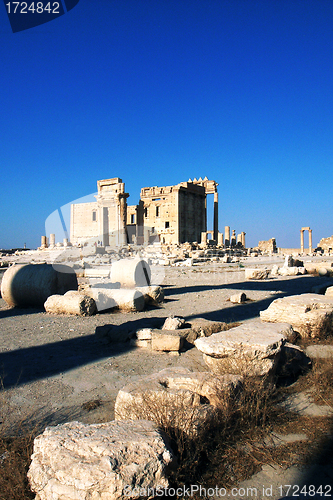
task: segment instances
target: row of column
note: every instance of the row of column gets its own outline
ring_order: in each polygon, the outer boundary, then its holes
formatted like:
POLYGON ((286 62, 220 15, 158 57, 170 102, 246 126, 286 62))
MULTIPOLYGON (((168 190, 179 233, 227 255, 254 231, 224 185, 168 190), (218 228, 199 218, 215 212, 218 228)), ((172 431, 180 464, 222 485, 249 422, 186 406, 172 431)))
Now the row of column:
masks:
POLYGON ((303 228, 300 230, 301 242, 301 253, 304 253, 304 231, 306 231, 307 230, 309 234, 309 253, 312 253, 312 231, 308 226, 307 228, 303 228))
MULTIPOLYGON (((41 248, 53 248, 56 246, 55 239, 55 234, 52 233, 51 232, 49 240, 46 236, 41 236, 41 248)), ((63 246, 66 247, 70 245, 68 238, 64 238, 63 241, 63 246)))

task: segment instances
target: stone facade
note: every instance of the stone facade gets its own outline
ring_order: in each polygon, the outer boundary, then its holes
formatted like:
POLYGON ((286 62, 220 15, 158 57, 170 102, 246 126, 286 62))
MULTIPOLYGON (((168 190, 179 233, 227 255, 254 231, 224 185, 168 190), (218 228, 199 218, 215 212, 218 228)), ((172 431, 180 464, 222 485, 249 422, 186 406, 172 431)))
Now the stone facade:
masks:
POLYGON ((127 204, 126 200, 129 194, 125 192, 125 185, 120 178, 114 178, 97 181, 98 193, 96 197, 96 202, 75 204, 71 204, 71 222, 70 235, 71 243, 76 244, 84 242, 88 240, 102 243, 103 246, 114 245, 119 245, 127 243, 126 229, 127 217, 127 204))
POLYGON ((141 189, 140 201, 138 205, 127 206, 127 198, 129 194, 125 192, 125 185, 119 177, 98 181, 98 193, 96 197, 96 202, 76 204, 71 205, 71 244, 81 244, 88 240, 104 246, 112 246, 130 243, 145 244, 151 243, 155 240, 167 244, 179 244, 187 242, 201 242, 201 234, 207 231, 207 207, 206 198, 208 194, 214 194, 214 223, 213 238, 218 241, 218 203, 217 182, 201 178, 182 182, 175 186, 155 187, 146 187, 141 189))
POLYGON ((318 244, 318 248, 323 250, 327 252, 328 251, 333 251, 333 236, 326 238, 322 238, 318 244))

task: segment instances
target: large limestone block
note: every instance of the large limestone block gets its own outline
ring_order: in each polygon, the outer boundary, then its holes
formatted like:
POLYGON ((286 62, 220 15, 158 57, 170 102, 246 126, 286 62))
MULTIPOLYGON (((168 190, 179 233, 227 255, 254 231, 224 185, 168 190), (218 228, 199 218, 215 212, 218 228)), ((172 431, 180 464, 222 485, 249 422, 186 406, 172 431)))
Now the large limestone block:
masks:
POLYGON ((151 274, 150 266, 145 260, 139 259, 122 259, 112 263, 110 277, 112 282, 120 282, 122 287, 132 288, 150 286, 151 274))
POLYGON ((271 322, 289 322, 297 332, 304 338, 323 338, 332 332, 333 324, 333 297, 317 295, 310 293, 275 299, 266 310, 260 312, 260 317, 262 321, 271 322))
POLYGON ((167 318, 166 319, 162 327, 162 330, 174 330, 181 329, 185 323, 185 319, 180 317, 171 316, 167 318))
POLYGON ((267 278, 269 274, 269 270, 263 269, 256 269, 246 268, 245 271, 245 279, 251 279, 256 280, 265 279, 267 278))
POLYGON ((46 312, 54 314, 68 314, 86 316, 90 316, 96 313, 97 310, 95 301, 90 297, 84 294, 77 291, 69 291, 62 295, 53 295, 49 297, 46 301, 44 305, 46 312))
POLYGON ((270 325, 257 321, 248 324, 244 324, 224 332, 217 333, 207 338, 200 338, 195 341, 196 346, 204 355, 204 359, 206 363, 213 372, 218 374, 227 373, 254 376, 263 376, 274 373, 281 349, 288 337, 292 335, 292 330, 291 326, 287 324, 277 325, 270 325))
POLYGON ((151 337, 151 346, 152 350, 159 351, 178 351, 181 349, 184 340, 179 330, 160 330, 154 329, 156 330, 152 330, 151 337))
POLYGON ((329 286, 326 290, 325 292, 325 296, 329 297, 333 297, 333 286, 329 286))
POLYGON ((48 297, 57 294, 63 294, 70 290, 78 290, 78 284, 76 275, 71 267, 63 265, 59 265, 53 266, 49 264, 21 264, 12 266, 4 273, 1 285, 1 293, 2 297, 10 306, 25 307, 36 307, 43 306, 48 297))
POLYGON ((145 306, 145 300, 143 295, 140 291, 133 289, 123 289, 101 288, 92 288, 86 291, 95 300, 98 311, 116 308, 126 311, 142 311, 145 306))
POLYGON ((183 367, 175 368, 163 369, 159 372, 139 379, 127 385, 118 392, 115 405, 115 420, 146 418, 153 420, 158 423, 163 419, 169 421, 178 427, 191 432, 187 426, 193 424, 197 417, 201 422, 211 414, 212 407, 220 405, 222 397, 229 396, 234 396, 241 385, 241 377, 234 375, 215 376, 208 372, 191 372, 183 367))
POLYGON ((306 268, 304 267, 293 266, 291 267, 280 267, 278 271, 278 275, 279 274, 282 276, 293 276, 306 274, 306 268))
POLYGON ((166 441, 153 422, 142 421, 114 421, 107 423, 88 425, 78 422, 73 422, 48 428, 35 439, 32 460, 28 473, 28 478, 33 492, 37 493, 36 500, 115 500, 127 498, 123 489, 129 484, 132 490, 142 488, 155 488, 159 485, 167 488, 166 468, 173 459, 173 455, 166 441))

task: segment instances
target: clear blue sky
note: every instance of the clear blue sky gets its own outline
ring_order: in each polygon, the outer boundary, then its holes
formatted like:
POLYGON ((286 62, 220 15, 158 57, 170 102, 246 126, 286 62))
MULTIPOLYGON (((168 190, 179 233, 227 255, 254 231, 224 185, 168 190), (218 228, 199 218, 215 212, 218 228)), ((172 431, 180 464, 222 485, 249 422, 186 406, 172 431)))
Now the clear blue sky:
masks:
POLYGON ((0 107, 1 111, 0 134, 1 193, 0 247, 38 246, 49 214, 63 205, 95 191, 97 179, 121 177, 130 195, 129 205, 139 202, 140 187, 175 184, 202 175, 219 182, 219 228, 222 233, 226 224, 237 232, 246 231, 248 247, 257 245, 259 239, 276 238, 278 246, 299 247, 299 228, 309 225, 313 230, 314 244, 333 234, 332 208, 333 126, 333 0, 81 0, 75 8, 52 22, 22 32, 12 33, 4 5, 0 5, 0 107))

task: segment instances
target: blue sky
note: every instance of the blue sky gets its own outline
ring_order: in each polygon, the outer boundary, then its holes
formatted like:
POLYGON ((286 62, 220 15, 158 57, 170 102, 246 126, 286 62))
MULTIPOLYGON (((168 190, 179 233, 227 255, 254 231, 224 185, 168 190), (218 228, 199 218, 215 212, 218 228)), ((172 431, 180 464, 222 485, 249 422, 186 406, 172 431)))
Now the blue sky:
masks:
POLYGON ((299 228, 309 225, 313 230, 314 244, 333 234, 332 206, 333 128, 333 1, 328 0, 81 0, 74 9, 51 22, 22 32, 12 33, 4 6, 0 5, 0 110, 1 217, 0 222, 0 248, 23 246, 38 247, 48 216, 61 206, 95 191, 97 179, 121 177, 130 195, 129 204, 138 203, 141 186, 170 185, 205 175, 219 183, 219 231, 227 224, 238 233, 245 230, 247 246, 256 246, 261 239, 276 238, 278 247, 299 247, 299 228))

